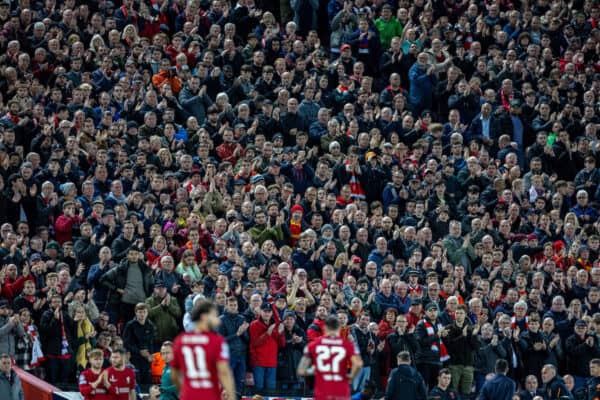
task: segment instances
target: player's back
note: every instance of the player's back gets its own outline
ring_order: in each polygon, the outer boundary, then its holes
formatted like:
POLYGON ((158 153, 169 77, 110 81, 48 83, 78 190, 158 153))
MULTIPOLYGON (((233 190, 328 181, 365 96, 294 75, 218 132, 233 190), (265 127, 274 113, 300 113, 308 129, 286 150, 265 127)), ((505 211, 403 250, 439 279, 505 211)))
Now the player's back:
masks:
POLYGON ((182 372, 183 380, 180 395, 180 400, 200 399, 205 400, 216 400, 221 398, 221 391, 219 387, 219 378, 216 364, 221 361, 229 362, 229 350, 223 337, 213 332, 187 332, 179 335, 176 339, 174 345, 174 358, 170 366, 182 372))
POLYGON ((346 400, 350 398, 350 387, 348 377, 348 368, 351 364, 352 357, 359 354, 358 350, 353 342, 338 336, 324 336, 317 339, 308 345, 305 351, 305 355, 309 357, 315 369, 315 381, 314 392, 316 400, 346 400))

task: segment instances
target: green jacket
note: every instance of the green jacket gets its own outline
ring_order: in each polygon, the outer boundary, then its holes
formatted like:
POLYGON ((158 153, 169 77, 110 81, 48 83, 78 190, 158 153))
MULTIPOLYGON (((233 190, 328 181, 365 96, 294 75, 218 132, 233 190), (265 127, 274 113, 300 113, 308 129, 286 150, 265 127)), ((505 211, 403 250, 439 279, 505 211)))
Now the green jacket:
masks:
POLYGON ((260 226, 255 225, 247 231, 252 239, 257 242, 260 247, 265 240, 282 241, 284 238, 283 232, 280 226, 273 227, 271 228, 267 228, 266 225, 260 226))
POLYGON ((175 386, 174 386, 173 382, 171 378, 171 370, 169 364, 166 364, 161 378, 161 382, 160 389, 161 391, 160 400, 175 400, 179 399, 179 393, 175 386))
POLYGON ((391 41, 394 36, 402 37, 403 28, 399 20, 395 17, 391 16, 388 22, 384 21, 381 17, 375 20, 375 26, 379 32, 382 48, 387 50, 390 46, 391 41))
POLYGON ((455 265, 459 264, 464 266, 466 271, 471 271, 470 266, 471 261, 475 259, 476 256, 474 248, 470 241, 467 247, 463 247, 463 238, 455 238, 448 235, 443 241, 443 246, 447 251, 447 258, 449 262, 455 265))
POLYGON ((165 306, 161 305, 162 299, 152 295, 145 302, 149 309, 149 313, 148 317, 155 326, 156 328, 155 343, 162 343, 167 340, 173 340, 179 332, 179 329, 177 321, 181 318, 182 311, 175 297, 171 297, 171 301, 169 306, 165 306))

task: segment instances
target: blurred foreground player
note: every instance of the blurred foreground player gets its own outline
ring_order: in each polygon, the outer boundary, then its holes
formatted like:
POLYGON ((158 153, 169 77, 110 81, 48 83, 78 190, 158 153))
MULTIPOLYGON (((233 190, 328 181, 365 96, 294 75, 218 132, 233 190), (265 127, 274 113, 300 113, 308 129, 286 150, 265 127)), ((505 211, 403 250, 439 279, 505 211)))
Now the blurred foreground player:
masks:
POLYGON ((299 376, 315 375, 314 396, 315 400, 346 400, 350 398, 350 385, 353 379, 363 365, 359 350, 354 343, 340 336, 340 323, 336 316, 329 316, 325 322, 325 335, 313 341, 305 348, 303 356, 299 364, 297 372, 299 376))
POLYGON ((181 400, 220 400, 222 393, 219 384, 220 382, 228 399, 235 399, 235 387, 233 377, 229 365, 229 350, 225 339, 215 332, 220 322, 216 307, 212 302, 202 301, 194 307, 191 313, 191 318, 195 325, 195 331, 180 334, 175 341, 173 351, 173 359, 171 363, 172 379, 174 384, 179 390, 181 400))
POLYGON ((125 360, 127 356, 126 350, 121 348, 113 350, 110 359, 111 366, 103 372, 105 382, 104 384, 109 394, 109 398, 113 400, 136 400, 136 378, 134 370, 125 364, 125 360))
POLYGON ((94 349, 89 354, 89 359, 90 367, 82 372, 79 377, 79 391, 85 400, 107 400, 111 398, 107 390, 106 384, 107 380, 106 376, 107 372, 102 368, 104 360, 104 355, 101 349, 94 349))

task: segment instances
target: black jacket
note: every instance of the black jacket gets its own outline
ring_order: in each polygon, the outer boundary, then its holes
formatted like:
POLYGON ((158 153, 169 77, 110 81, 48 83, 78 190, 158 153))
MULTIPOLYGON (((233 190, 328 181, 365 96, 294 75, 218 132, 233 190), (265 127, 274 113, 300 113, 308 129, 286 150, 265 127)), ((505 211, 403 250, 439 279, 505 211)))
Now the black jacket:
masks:
POLYGON ((391 371, 388 382, 385 399, 388 400, 426 400, 427 396, 426 387, 425 383, 420 373, 415 368, 408 365, 401 365, 391 371))
MULTIPOLYGON (((103 275, 100 277, 100 284, 105 286, 109 291, 109 304, 114 305, 118 305, 120 302, 121 296, 117 291, 117 289, 125 289, 127 282, 127 271, 129 267, 129 263, 125 258, 118 266, 114 267, 103 275)), ((140 260, 138 264, 142 272, 144 290, 146 298, 151 296, 154 283, 151 270, 145 263, 140 260)))
POLYGON ((390 354, 389 356, 393 366, 396 366, 397 355, 403 351, 409 351, 411 355, 411 360, 414 360, 415 355, 419 349, 419 345, 415 336, 414 333, 405 333, 401 335, 396 331, 386 337, 390 348, 390 354))
POLYGON ((566 341, 567 364, 568 368, 567 370, 574 375, 581 376, 589 376, 589 363, 592 359, 600 357, 600 349, 598 341, 593 335, 595 345, 589 346, 585 341, 588 337, 587 335, 583 340, 577 335, 573 333, 566 341))
POLYGON ((449 387, 445 390, 441 389, 438 385, 429 391, 428 400, 453 400, 460 399, 459 393, 454 389, 449 387))
POLYGON ((99 251, 101 246, 92 244, 90 238, 81 237, 75 241, 74 246, 74 250, 76 257, 76 262, 78 266, 82 262, 86 267, 87 272, 91 266, 99 262, 99 251))
POLYGON ((526 331, 521 336, 519 342, 520 349, 524 359, 525 373, 527 375, 532 374, 537 375, 539 380, 541 370, 549 354, 548 344, 540 331, 534 333, 530 331, 526 331), (536 351, 534 347, 536 343, 542 343, 546 345, 546 347, 536 351))
POLYGON ((375 352, 371 353, 368 350, 369 342, 372 342, 374 347, 376 347, 378 343, 377 336, 373 334, 370 330, 364 332, 356 326, 351 331, 357 345, 360 351, 364 366, 367 367, 373 366, 375 362, 375 352))
POLYGON ((440 357, 440 353, 432 351, 432 343, 437 342, 438 349, 440 348, 439 341, 440 343, 440 338, 437 333, 438 331, 437 322, 432 324, 434 332, 433 336, 429 336, 423 320, 418 322, 418 323, 414 332, 419 345, 419 349, 416 356, 416 363, 418 364, 422 363, 429 364, 441 365, 440 357))
POLYGON ((121 235, 114 240, 111 246, 112 255, 112 259, 116 262, 120 261, 126 257, 128 249, 135 243, 135 239, 130 241, 123 237, 123 235, 121 235))
MULTIPOLYGON (((40 336, 43 338, 42 343, 42 351, 47 356, 62 356, 62 331, 60 319, 55 318, 54 311, 55 310, 49 309, 42 314, 40 325, 40 336)), ((73 354, 74 342, 77 336, 77 328, 76 324, 70 316, 63 309, 62 313, 62 317, 64 325, 66 338, 69 343, 69 353, 73 354)))
POLYGON ((485 375, 494 371, 496 361, 499 359, 507 359, 507 349, 499 342, 494 346, 491 339, 486 340, 482 338, 480 340, 480 346, 478 350, 475 354, 475 370, 485 375))
POLYGON ((447 336, 444 340, 447 350, 450 355, 449 365, 460 365, 469 366, 473 365, 475 352, 479 349, 480 345, 477 335, 473 335, 473 328, 465 319, 465 323, 467 327, 467 336, 463 336, 463 328, 458 327, 455 322, 449 327, 447 336))
POLYGON ((220 316, 221 324, 217 332, 225 338, 229 346, 230 352, 233 357, 246 357, 248 347, 249 335, 247 330, 240 336, 236 335, 240 326, 245 322, 245 318, 240 314, 233 314, 226 312, 220 316))
POLYGON ((138 368, 149 368, 149 363, 145 358, 141 356, 140 351, 147 350, 152 354, 154 352, 153 345, 156 334, 156 329, 153 323, 147 319, 143 325, 135 318, 125 324, 122 335, 125 348, 131 353, 131 362, 138 368))
POLYGON ((573 400, 573 397, 571 393, 566 387, 562 378, 556 375, 553 379, 544 385, 542 390, 543 394, 545 400, 573 400))
POLYGON ((306 334, 298 325, 294 325, 293 329, 290 331, 286 329, 284 331, 286 342, 285 346, 278 349, 277 379, 283 383, 294 384, 298 382, 298 378, 296 374, 296 370, 301 358, 302 358, 303 350, 307 343, 306 334), (302 338, 301 343, 292 343, 292 338, 294 334, 302 338))

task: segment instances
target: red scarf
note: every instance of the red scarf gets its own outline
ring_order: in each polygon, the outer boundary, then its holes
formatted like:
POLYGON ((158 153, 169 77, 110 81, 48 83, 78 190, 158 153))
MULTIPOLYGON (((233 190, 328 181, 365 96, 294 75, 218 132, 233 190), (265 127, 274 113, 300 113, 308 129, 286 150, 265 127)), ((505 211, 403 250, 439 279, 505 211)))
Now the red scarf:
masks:
POLYGON ((452 312, 451 310, 447 308, 446 311, 446 312, 450 317, 453 320, 455 320, 455 312, 452 312))
MULTIPOLYGON (((438 340, 434 340, 431 345, 431 350, 435 353, 439 353, 440 358, 440 362, 444 362, 451 358, 448 353, 444 343, 440 337, 438 340)), ((436 335, 436 331, 431 323, 427 319, 423 319, 423 323, 426 329, 426 331, 429 337, 432 337, 436 335)), ((438 323, 437 326, 437 330, 441 329, 442 325, 438 323)))
POLYGON ((292 245, 294 248, 298 239, 298 238, 302 231, 302 226, 301 222, 296 222, 292 219, 290 219, 289 227, 292 245))
POLYGON ((501 90, 501 96, 502 107, 508 112, 510 109, 510 102, 514 99, 514 95, 512 92, 508 98, 507 99, 503 90, 501 90))
MULTIPOLYGON (((515 329, 517 325, 517 321, 515 316, 513 315, 511 319, 511 328, 514 329, 515 329)), ((525 316, 525 328, 528 329, 528 316, 525 316)))

